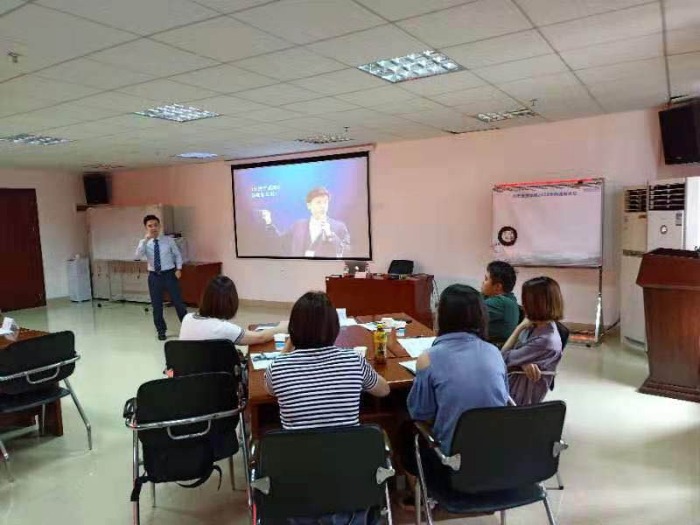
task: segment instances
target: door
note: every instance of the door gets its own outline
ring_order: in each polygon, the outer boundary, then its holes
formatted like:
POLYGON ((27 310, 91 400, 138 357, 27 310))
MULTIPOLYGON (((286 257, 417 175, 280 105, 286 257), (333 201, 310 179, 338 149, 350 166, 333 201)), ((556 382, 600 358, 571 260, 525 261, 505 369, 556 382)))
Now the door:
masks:
POLYGON ((34 189, 0 189, 0 309, 4 311, 36 307, 45 305, 45 288, 37 206, 36 193, 34 189))

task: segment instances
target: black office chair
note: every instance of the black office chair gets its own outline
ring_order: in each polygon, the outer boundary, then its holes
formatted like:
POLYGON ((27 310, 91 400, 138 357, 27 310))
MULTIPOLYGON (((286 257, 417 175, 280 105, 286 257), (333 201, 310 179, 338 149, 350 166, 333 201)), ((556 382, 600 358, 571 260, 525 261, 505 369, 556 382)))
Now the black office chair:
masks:
POLYGON ((408 260, 392 260, 388 270, 388 274, 392 275, 409 275, 413 273, 414 267, 414 261, 408 260))
MULTIPOLYGON (((237 391, 238 399, 245 404, 248 398, 248 376, 246 359, 231 341, 222 339, 223 340, 210 340, 190 341, 174 340, 166 342, 164 348, 166 364, 166 369, 172 370, 174 377, 211 372, 223 372, 232 374, 238 386, 237 391)), ((240 444, 243 455, 243 464, 247 468, 249 461, 249 441, 243 418, 241 419, 240 430, 240 444)), ((222 450, 223 456, 214 458, 218 460, 228 458, 231 487, 235 490, 233 457, 234 451, 222 450)), ((243 477, 248 482, 248 473, 243 477)))
POLYGON ((434 501, 447 512, 456 514, 500 512, 501 524, 505 524, 506 510, 538 502, 544 503, 550 525, 556 525, 543 482, 557 473, 560 453, 568 447, 561 439, 566 407, 562 401, 554 401, 536 405, 502 407, 470 410, 462 414, 456 428, 449 456, 439 449, 439 443, 424 424, 416 423, 417 433, 414 443, 419 474, 416 489, 416 523, 420 523, 423 508, 429 525, 434 524, 430 506, 434 501), (424 440, 430 450, 423 453, 434 453, 445 468, 446 484, 427 484, 421 457, 420 439, 424 440))
POLYGON ((133 431, 133 487, 131 496, 134 524, 140 524, 139 500, 142 484, 148 482, 152 483, 153 506, 155 506, 155 483, 195 481, 183 487, 191 488, 204 484, 214 471, 222 474, 215 462, 223 451, 235 453, 239 450, 235 430, 245 405, 238 399, 236 382, 231 374, 219 372, 193 375, 150 381, 139 386, 136 398, 128 400, 124 409, 125 425, 133 431), (143 451, 143 463, 139 458, 139 440, 143 451), (144 468, 142 475, 140 467, 142 463, 144 468))
MULTIPOLYGON (((76 363, 81 357, 76 353, 74 334, 68 330, 14 342, 0 352, 0 414, 16 413, 41 406, 42 413, 39 423, 39 433, 44 434, 45 409, 46 405, 70 395, 86 427, 89 449, 92 450, 91 426, 68 379, 74 372, 76 363), (59 387, 59 381, 64 381, 65 388, 59 387)), ((4 445, 0 439, 0 449, 9 478, 13 481, 9 463, 9 456, 4 445)))
POLYGON ((344 512, 355 512, 373 508, 386 517, 389 525, 393 524, 387 480, 396 474, 390 459, 391 452, 386 435, 379 427, 372 425, 363 426, 295 431, 274 431, 264 435, 254 449, 250 483, 254 496, 253 523, 267 525, 284 524, 289 517, 313 517, 344 512))

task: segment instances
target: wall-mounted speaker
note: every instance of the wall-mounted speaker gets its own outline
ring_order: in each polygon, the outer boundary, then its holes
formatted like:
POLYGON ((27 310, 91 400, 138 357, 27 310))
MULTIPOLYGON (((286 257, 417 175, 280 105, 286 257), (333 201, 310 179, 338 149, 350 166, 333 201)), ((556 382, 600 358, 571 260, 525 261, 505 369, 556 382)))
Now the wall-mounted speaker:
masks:
POLYGON ((86 203, 90 205, 109 204, 111 196, 111 184, 110 175, 105 173, 85 173, 83 176, 83 180, 86 199, 86 203))
POLYGON ((691 102, 679 105, 659 112, 659 117, 665 160, 665 164, 679 164, 700 162, 700 99, 696 99, 691 102))

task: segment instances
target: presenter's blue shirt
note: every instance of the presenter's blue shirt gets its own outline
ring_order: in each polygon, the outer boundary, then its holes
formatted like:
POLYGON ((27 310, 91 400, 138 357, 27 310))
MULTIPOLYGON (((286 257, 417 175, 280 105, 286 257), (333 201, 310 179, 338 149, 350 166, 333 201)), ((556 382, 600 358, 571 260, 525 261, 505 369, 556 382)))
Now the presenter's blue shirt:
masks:
POLYGON ((429 350, 430 364, 427 368, 417 371, 414 383, 408 397, 408 409, 412 419, 420 421, 432 421, 433 432, 440 443, 440 448, 447 454, 451 453, 450 447, 457 423, 463 412, 471 409, 506 406, 509 394, 506 366, 500 352, 496 347, 473 334, 464 332, 457 332, 443 335, 437 338, 429 350))

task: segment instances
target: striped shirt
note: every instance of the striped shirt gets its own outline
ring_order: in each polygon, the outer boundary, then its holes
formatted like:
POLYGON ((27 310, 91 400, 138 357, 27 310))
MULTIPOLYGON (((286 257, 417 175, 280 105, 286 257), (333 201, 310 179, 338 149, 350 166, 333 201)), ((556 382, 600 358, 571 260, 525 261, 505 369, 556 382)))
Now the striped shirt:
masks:
POLYGON ((278 399, 283 429, 302 429, 338 426, 353 426, 359 424, 359 409, 361 392, 372 389, 378 383, 378 374, 367 361, 351 350, 331 346, 317 349, 296 349, 292 352, 278 357, 265 371, 265 381, 268 388, 278 399))

